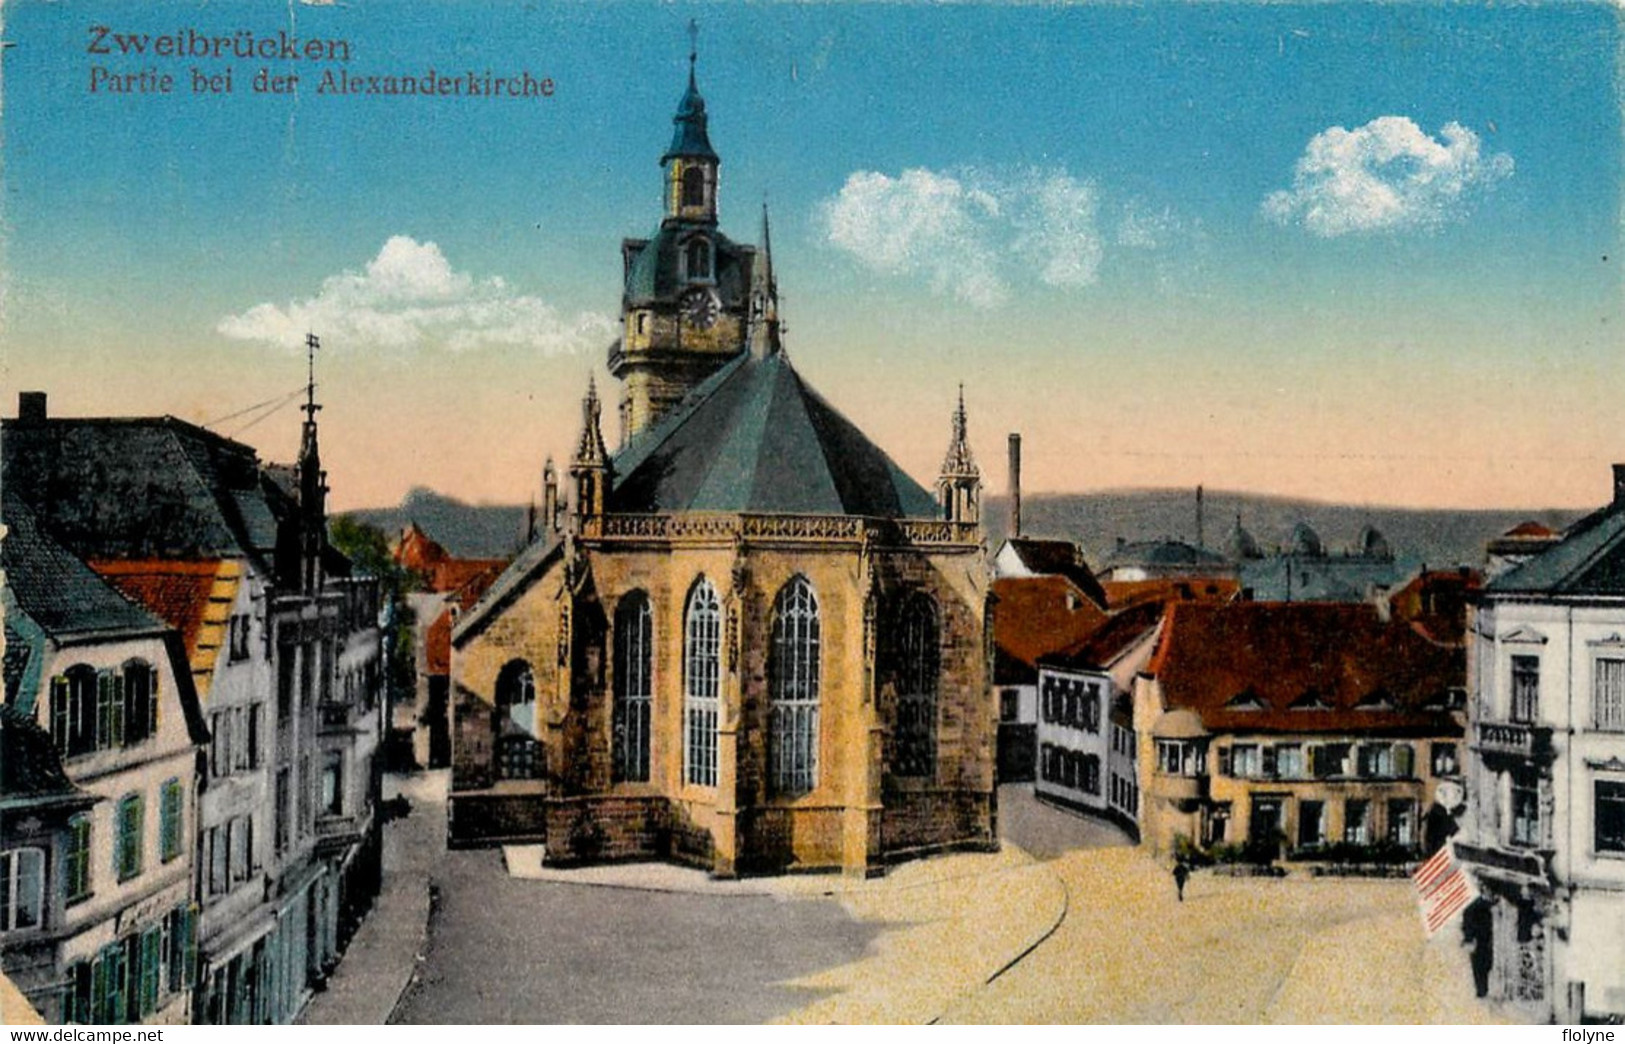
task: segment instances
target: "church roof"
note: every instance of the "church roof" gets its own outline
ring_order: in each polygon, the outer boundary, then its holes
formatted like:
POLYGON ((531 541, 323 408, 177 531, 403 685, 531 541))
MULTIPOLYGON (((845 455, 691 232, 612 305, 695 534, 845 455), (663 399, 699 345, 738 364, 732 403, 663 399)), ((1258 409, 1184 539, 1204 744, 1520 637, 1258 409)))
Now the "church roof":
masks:
POLYGON ((936 517, 936 500, 850 422, 805 383, 782 352, 759 357, 746 352, 724 366, 659 423, 644 433, 615 458, 608 510, 614 513, 659 513, 685 511, 786 513, 886 517, 936 517))

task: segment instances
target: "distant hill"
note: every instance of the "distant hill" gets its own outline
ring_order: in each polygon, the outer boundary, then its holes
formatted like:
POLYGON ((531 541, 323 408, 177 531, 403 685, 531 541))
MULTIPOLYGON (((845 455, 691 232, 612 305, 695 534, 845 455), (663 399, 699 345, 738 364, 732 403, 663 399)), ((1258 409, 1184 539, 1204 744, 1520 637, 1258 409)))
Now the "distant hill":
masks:
MULTIPOLYGON (((1436 567, 1483 564, 1485 543, 1522 521, 1532 519, 1560 530, 1581 512, 1555 509, 1440 510, 1358 506, 1213 490, 1204 497, 1204 544, 1223 551, 1238 517, 1266 552, 1286 543, 1293 525, 1307 521, 1318 533, 1328 551, 1334 554, 1353 546, 1362 527, 1370 523, 1381 531, 1399 557, 1436 567)), ((1075 494, 1030 494, 1023 498, 1023 531, 1028 535, 1071 539, 1082 546, 1091 565, 1100 565, 1120 538, 1132 541, 1171 537, 1194 543, 1196 526, 1194 493, 1184 490, 1125 490, 1075 494)), ((378 526, 393 538, 411 520, 456 556, 493 557, 512 554, 520 540, 528 511, 525 506, 473 505, 416 487, 395 507, 355 510, 349 516, 378 526)), ((983 502, 991 547, 1004 538, 1008 520, 1007 499, 994 495, 983 502)))
POLYGON ((528 507, 501 505, 472 505, 419 486, 408 492, 397 507, 359 509, 345 513, 353 519, 375 525, 394 541, 409 522, 415 522, 428 535, 455 556, 474 558, 504 557, 514 553, 521 543, 528 507))

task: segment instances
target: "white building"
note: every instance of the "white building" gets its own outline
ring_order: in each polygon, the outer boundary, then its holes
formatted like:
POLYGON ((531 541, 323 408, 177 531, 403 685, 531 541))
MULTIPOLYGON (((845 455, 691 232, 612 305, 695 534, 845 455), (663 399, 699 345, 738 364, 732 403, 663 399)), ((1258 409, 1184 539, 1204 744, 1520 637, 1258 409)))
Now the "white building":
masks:
POLYGON ((1139 791, 1135 760, 1136 742, 1132 712, 1133 679, 1151 658, 1165 607, 1159 602, 1146 602, 1116 614, 1085 639, 1056 654, 1040 658, 1038 666, 1037 778, 1034 792, 1045 801, 1110 817, 1138 834, 1139 791))
POLYGON ((1465 929, 1475 943, 1474 971, 1479 990, 1536 1018, 1576 1022, 1587 1017, 1625 1014, 1625 465, 1614 465, 1614 502, 1571 526, 1556 544, 1493 580, 1483 592, 1472 633, 1468 812, 1456 847, 1476 877, 1483 897, 1466 915, 1465 929))

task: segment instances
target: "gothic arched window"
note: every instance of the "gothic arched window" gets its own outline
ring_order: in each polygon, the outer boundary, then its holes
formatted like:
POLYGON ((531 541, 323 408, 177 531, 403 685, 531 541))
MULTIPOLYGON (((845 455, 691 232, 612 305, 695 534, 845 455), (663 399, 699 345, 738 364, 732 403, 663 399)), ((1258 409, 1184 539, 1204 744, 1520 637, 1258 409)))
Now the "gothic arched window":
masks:
POLYGON ((821 627, 817 599, 811 584, 803 577, 797 575, 782 588, 775 602, 770 667, 770 783, 775 793, 790 795, 812 791, 817 779, 819 713, 821 627))
POLYGON ((538 777, 540 770, 540 748, 535 736, 536 716, 536 695, 532 671, 525 661, 516 659, 505 665, 498 675, 495 692, 495 741, 496 775, 498 779, 526 779, 538 777))
POLYGON ((918 593, 908 598, 898 619, 897 648, 897 704, 893 774, 900 776, 931 776, 935 773, 936 747, 937 699, 940 659, 940 639, 936 606, 926 594, 918 593))
POLYGON ((701 166, 688 166, 682 174, 682 207, 703 207, 706 203, 705 171, 701 166))
POLYGON ((713 788, 717 781, 717 741, 719 709, 721 625, 721 607, 715 588, 702 577, 691 590, 685 612, 684 647, 684 689, 685 783, 713 788))
POLYGON ((690 240, 686 247, 686 272, 689 279, 708 279, 712 276, 711 249, 709 241, 701 236, 690 240))
POLYGON ((624 596, 617 607, 614 622, 614 696, 612 718, 613 780, 618 781, 647 782, 650 777, 650 736, 652 688, 652 613, 648 597, 640 590, 624 596))

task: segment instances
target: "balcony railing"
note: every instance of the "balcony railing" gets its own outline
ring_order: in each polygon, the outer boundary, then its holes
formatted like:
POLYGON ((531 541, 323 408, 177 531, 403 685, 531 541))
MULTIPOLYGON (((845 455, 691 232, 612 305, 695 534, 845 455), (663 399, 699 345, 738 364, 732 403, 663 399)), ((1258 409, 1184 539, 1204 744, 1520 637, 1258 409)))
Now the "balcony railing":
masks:
POLYGON ((1519 723, 1492 721, 1481 721, 1476 724, 1476 739, 1475 746, 1481 753, 1532 760, 1549 758, 1552 753, 1552 728, 1519 723))

